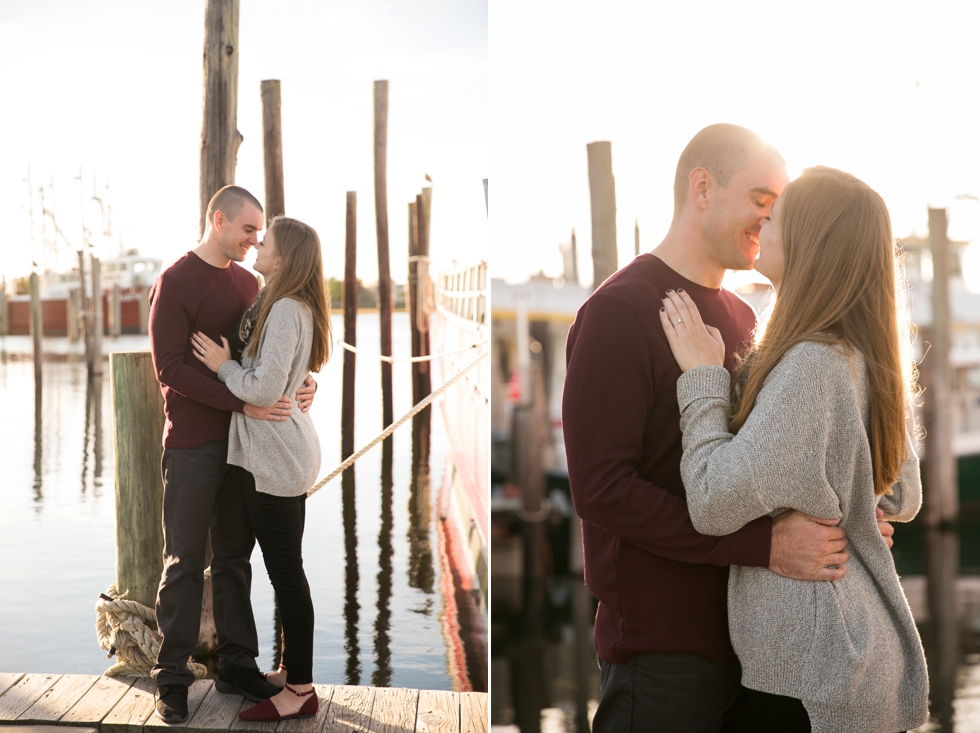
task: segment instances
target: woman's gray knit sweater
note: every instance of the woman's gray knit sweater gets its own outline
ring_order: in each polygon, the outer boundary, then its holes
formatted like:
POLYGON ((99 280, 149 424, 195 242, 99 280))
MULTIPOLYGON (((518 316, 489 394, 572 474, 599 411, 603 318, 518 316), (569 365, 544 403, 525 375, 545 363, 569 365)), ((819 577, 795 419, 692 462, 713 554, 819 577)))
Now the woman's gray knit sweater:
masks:
POLYGON ((741 662, 745 687, 803 700, 815 733, 869 732, 894 733, 920 726, 927 721, 928 677, 921 643, 890 552, 876 525, 875 506, 880 506, 890 521, 910 521, 921 506, 921 487, 917 459, 910 443, 909 457, 891 495, 875 497, 867 428, 869 412, 865 361, 857 351, 851 359, 842 348, 816 342, 804 342, 790 349, 765 379, 752 412, 736 436, 728 430, 730 375, 723 367, 703 366, 684 373, 677 382, 684 450, 681 469, 693 526, 703 534, 719 536, 732 533, 753 519, 792 508, 822 518, 840 518, 849 542, 845 578, 830 583, 787 579, 767 569, 732 566, 729 584, 729 624, 733 646, 741 662))
POLYGON ((256 406, 270 406, 285 394, 294 402, 292 415, 282 423, 249 418, 242 413, 233 413, 229 434, 228 463, 243 467, 253 474, 257 491, 284 497, 305 494, 315 482, 321 465, 320 444, 309 413, 301 413, 295 406, 295 393, 307 377, 313 337, 312 313, 306 304, 291 298, 282 298, 272 305, 263 328, 257 356, 253 358, 246 347, 240 366, 235 360, 224 361, 216 375, 236 397, 256 406))

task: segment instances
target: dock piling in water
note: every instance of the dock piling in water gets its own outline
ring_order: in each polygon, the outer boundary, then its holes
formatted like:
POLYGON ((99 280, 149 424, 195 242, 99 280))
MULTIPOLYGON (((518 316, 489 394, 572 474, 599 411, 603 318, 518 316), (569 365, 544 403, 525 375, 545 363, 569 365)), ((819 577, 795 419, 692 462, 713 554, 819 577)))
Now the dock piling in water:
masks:
MULTIPOLYGON (((357 287, 356 270, 356 192, 348 191, 346 197, 346 223, 345 268, 343 298, 344 320, 344 342, 356 348, 357 287)), ((342 461, 354 454, 355 392, 355 376, 356 354, 344 349, 343 354, 342 419, 342 461)))
POLYGON ((163 398, 155 375, 150 351, 112 353, 110 359, 111 394, 113 415, 113 448, 115 459, 114 477, 116 505, 116 588, 121 592, 130 591, 127 597, 153 609, 163 567, 163 533, 162 528, 163 486, 161 468, 164 413, 163 398))
POLYGON ((36 384, 41 384, 42 378, 42 359, 43 355, 42 348, 43 325, 40 294, 39 275, 33 271, 30 276, 30 292, 31 304, 30 311, 31 315, 30 324, 33 341, 34 378, 36 384))
POLYGON ((281 86, 279 80, 263 80, 260 85, 262 105, 265 194, 265 208, 266 226, 276 216, 285 214, 284 197, 284 178, 282 148, 281 107, 281 86))
POLYGON ((612 168, 611 145, 610 141, 597 141, 587 145, 592 227, 592 251, 594 266, 593 291, 618 269, 615 184, 612 168))
POLYGON ((203 83, 204 91, 200 160, 200 189, 199 238, 203 238, 206 227, 206 212, 209 201, 220 188, 234 183, 238 149, 243 139, 237 128, 238 46, 240 0, 206 0, 205 14, 203 83))
POLYGON ((92 256, 91 263, 92 298, 90 304, 92 310, 91 321, 92 327, 91 350, 88 363, 90 374, 101 375, 103 371, 102 349, 103 331, 103 292, 101 286, 101 264, 99 258, 92 256))
MULTIPOLYGON (((381 330, 380 335, 381 355, 392 356, 392 296, 389 261, 389 245, 387 211, 386 174, 388 90, 388 80, 374 81, 374 164, 375 204, 378 262, 378 294, 381 330)), ((381 362, 383 413, 383 426, 387 427, 394 421, 392 389, 392 363, 381 362)))

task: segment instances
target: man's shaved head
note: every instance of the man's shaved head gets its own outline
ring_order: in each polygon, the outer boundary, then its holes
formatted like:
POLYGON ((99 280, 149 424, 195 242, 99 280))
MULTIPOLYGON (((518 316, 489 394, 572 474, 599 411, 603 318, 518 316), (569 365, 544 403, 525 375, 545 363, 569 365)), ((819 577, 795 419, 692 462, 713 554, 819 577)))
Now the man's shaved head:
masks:
POLYGON ((243 188, 233 185, 222 187, 211 199, 207 209, 207 227, 213 226, 215 212, 222 211, 228 221, 234 221, 241 213, 246 203, 256 207, 261 213, 263 209, 261 204, 253 195, 243 188))
POLYGON ((750 151, 754 149, 762 149, 772 154, 776 159, 785 164, 783 158, 775 148, 763 142, 759 136, 746 128, 732 124, 720 123, 706 127, 696 134, 688 144, 680 156, 676 170, 674 186, 674 214, 678 214, 687 199, 691 171, 700 167, 706 169, 722 188, 727 187, 733 174, 746 167, 750 151))

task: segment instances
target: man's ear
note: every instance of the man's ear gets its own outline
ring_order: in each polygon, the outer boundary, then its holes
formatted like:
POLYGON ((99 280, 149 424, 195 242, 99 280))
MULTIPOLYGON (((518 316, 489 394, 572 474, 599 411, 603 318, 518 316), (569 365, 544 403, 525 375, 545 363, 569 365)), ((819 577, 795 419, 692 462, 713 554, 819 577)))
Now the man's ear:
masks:
POLYGON ((224 214, 220 209, 214 213, 213 220, 213 227, 217 232, 221 232, 227 220, 224 214))
POLYGON ((689 190, 688 194, 691 201, 693 201, 699 210, 705 210, 708 206, 708 202, 710 195, 710 191, 715 182, 710 173, 704 167, 697 167, 692 170, 689 176, 689 190))

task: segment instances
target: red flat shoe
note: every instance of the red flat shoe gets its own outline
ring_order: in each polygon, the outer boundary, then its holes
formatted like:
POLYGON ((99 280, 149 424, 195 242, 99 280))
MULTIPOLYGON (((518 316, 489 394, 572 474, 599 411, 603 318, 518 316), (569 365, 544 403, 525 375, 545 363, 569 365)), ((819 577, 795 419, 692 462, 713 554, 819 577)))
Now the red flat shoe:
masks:
POLYGON ((285 688, 297 696, 302 697, 313 695, 310 699, 306 701, 298 712, 290 715, 281 715, 270 698, 261 703, 239 713, 238 718, 243 721, 270 722, 289 719, 312 717, 319 711, 318 698, 315 694, 315 688, 303 693, 298 692, 286 683, 285 688))

